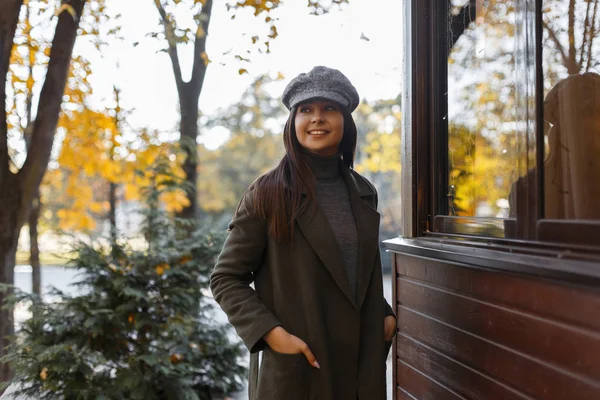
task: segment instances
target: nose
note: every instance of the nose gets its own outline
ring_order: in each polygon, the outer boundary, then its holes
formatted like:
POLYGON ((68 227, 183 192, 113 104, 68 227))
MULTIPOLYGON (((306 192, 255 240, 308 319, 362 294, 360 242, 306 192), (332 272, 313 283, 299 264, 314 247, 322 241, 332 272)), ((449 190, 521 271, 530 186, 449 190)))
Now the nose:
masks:
POLYGON ((321 111, 319 110, 315 110, 312 116, 312 118, 311 122, 316 123, 321 122, 323 121, 323 117, 321 111))

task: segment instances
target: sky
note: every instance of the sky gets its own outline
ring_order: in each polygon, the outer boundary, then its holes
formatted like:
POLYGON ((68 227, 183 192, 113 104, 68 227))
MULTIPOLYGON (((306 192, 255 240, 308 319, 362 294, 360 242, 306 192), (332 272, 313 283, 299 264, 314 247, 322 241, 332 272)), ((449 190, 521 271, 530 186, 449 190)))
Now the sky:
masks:
MULTIPOLYGON (((401 9, 402 0, 352 0, 341 8, 335 7, 329 14, 318 16, 310 15, 306 0, 286 0, 271 16, 278 18, 277 27, 279 35, 271 44, 271 54, 260 54, 251 43, 251 36, 265 33, 264 16, 254 17, 251 12, 239 12, 233 20, 232 11, 228 11, 223 0, 215 0, 208 33, 207 53, 212 62, 209 64, 200 100, 200 111, 207 115, 236 102, 256 77, 267 73, 274 77, 280 73, 285 77, 280 83, 272 85, 273 95, 280 96, 286 83, 300 73, 309 71, 314 65, 324 65, 339 69, 354 83, 362 99, 373 100, 396 97, 401 91, 402 33, 401 9), (247 56, 251 62, 242 62, 233 58, 235 54, 247 56), (248 74, 238 75, 239 68, 248 69, 248 74)), ((177 94, 170 61, 166 53, 158 51, 164 47, 164 41, 148 37, 149 32, 160 31, 158 14, 153 2, 149 0, 109 0, 108 9, 110 14, 121 13, 121 41, 111 41, 100 53, 91 50, 84 40, 76 43, 75 52, 84 55, 92 62, 93 76, 90 80, 95 93, 95 104, 100 107, 111 97, 113 82, 121 87, 124 107, 136 109, 128 118, 130 125, 138 127, 149 127, 176 134, 178 121, 177 94)), ((222 130, 216 129, 210 132, 202 132, 199 141, 213 150, 227 139, 222 130)), ((189 76, 191 69, 191 47, 179 49, 184 79, 189 76)))

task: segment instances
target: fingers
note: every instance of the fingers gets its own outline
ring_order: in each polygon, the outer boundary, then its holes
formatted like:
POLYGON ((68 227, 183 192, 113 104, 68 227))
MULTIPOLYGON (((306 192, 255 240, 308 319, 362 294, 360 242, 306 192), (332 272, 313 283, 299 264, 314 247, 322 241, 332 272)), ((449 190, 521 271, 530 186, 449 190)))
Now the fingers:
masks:
POLYGON ((384 320, 384 340, 388 340, 386 341, 392 340, 396 330, 396 321, 395 317, 391 316, 387 316, 384 320))
POLYGON ((384 334, 385 340, 389 340, 388 341, 392 339, 394 331, 394 329, 388 325, 385 327, 384 334))
POLYGON ((303 353, 310 365, 316 368, 320 369, 320 366, 316 359, 316 358, 309 348, 307 344, 302 341, 301 339, 297 339, 301 342, 300 349, 300 351, 303 353))

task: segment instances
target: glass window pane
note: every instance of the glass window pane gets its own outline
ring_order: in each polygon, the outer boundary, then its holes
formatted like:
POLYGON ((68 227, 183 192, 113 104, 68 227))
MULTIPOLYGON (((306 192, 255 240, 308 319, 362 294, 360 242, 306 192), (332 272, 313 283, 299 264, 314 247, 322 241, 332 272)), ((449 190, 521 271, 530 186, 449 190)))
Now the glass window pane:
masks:
POLYGON ((543 52, 545 141, 546 154, 544 164, 545 217, 549 219, 600 219, 600 36, 600 13, 598 1, 575 0, 569 1, 545 0, 543 10, 543 52))
POLYGON ((448 215, 461 218, 464 232, 496 236, 527 237, 532 235, 531 223, 527 218, 535 201, 535 179, 530 181, 527 177, 535 173, 535 91, 533 1, 479 0, 453 1, 448 2, 448 61, 447 90, 448 112, 447 116, 448 142, 448 215))

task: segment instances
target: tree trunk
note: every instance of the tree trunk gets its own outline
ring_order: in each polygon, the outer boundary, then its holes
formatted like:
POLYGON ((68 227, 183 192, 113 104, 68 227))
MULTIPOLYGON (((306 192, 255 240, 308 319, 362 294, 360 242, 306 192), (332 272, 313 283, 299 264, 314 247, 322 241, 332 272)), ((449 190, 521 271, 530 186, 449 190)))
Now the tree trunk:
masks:
POLYGON ((201 93, 208 63, 206 61, 206 41, 212 10, 213 0, 204 0, 200 14, 197 19, 199 22, 194 43, 194 54, 191 78, 189 82, 183 82, 179 57, 177 51, 177 45, 176 34, 173 22, 159 0, 155 0, 155 4, 160 15, 165 31, 165 36, 168 46, 167 52, 171 60, 176 85, 179 97, 181 117, 180 126, 180 143, 186 154, 186 158, 183 167, 186 174, 187 196, 190 204, 181 211, 178 216, 187 219, 196 219, 198 215, 197 182, 197 174, 198 158, 196 141, 198 132, 198 109, 199 97, 201 93))
POLYGON ((41 268, 39 255, 38 236, 38 222, 42 205, 39 193, 38 191, 32 205, 28 220, 30 243, 30 263, 32 270, 32 292, 40 296, 41 296, 41 268))
POLYGON ((181 211, 177 216, 187 219, 196 219, 198 215, 197 182, 197 172, 198 160, 196 140, 198 133, 198 106, 199 100, 198 95, 194 93, 186 87, 180 95, 181 102, 180 107, 181 111, 180 132, 180 143, 185 152, 186 157, 183 166, 186 176, 186 182, 188 183, 187 194, 190 204, 181 211))
MULTIPOLYGON (((19 187, 19 182, 15 175, 11 175, 2 184, 3 188, 0 193, 0 283, 14 284, 14 275, 15 259, 20 228, 17 222, 17 216, 16 209, 21 199, 19 187)), ((13 309, 2 309, 0 312, 0 358, 6 354, 6 348, 10 343, 11 338, 14 334, 13 309)), ((0 380, 4 382, 10 379, 12 375, 8 364, 0 364, 0 380)), ((3 304, 6 297, 9 293, 0 293, 0 302, 3 304)))
MULTIPOLYGON (((26 160, 20 171, 15 174, 10 167, 11 161, 8 152, 8 135, 6 117, 0 121, 0 283, 14 284, 14 266, 18 239, 21 228, 27 219, 49 161, 65 85, 78 26, 85 0, 71 0, 68 4, 73 8, 75 18, 68 12, 62 12, 59 17, 52 44, 46 77, 40 95, 36 117, 26 160)), ((6 103, 6 79, 12 46, 22 0, 3 0, 0 15, 0 97, 2 105, 6 103)), ((6 346, 14 333, 13 309, 0 311, 0 357, 6 354, 6 346)), ((0 364, 0 381, 10 380, 11 374, 8 364, 0 364)), ((6 294, 0 294, 0 304, 4 301, 6 294)))
MULTIPOLYGON (((0 282, 12 284, 14 280, 14 269, 19 229, 15 209, 20 203, 19 179, 10 170, 10 158, 8 152, 8 130, 6 117, 0 120, 0 282)), ((13 44, 14 34, 17 26, 19 13, 24 0, 11 0, 2 2, 2 12, 0 12, 0 92, 1 104, 6 104, 6 77, 8 72, 10 56, 13 44)), ((5 349, 10 336, 14 335, 13 314, 12 310, 0 309, 0 357, 5 355, 5 349)), ((0 364, 0 381, 7 381, 11 376, 8 364, 0 364)), ((0 292, 0 306, 4 301, 6 294, 0 292)))

